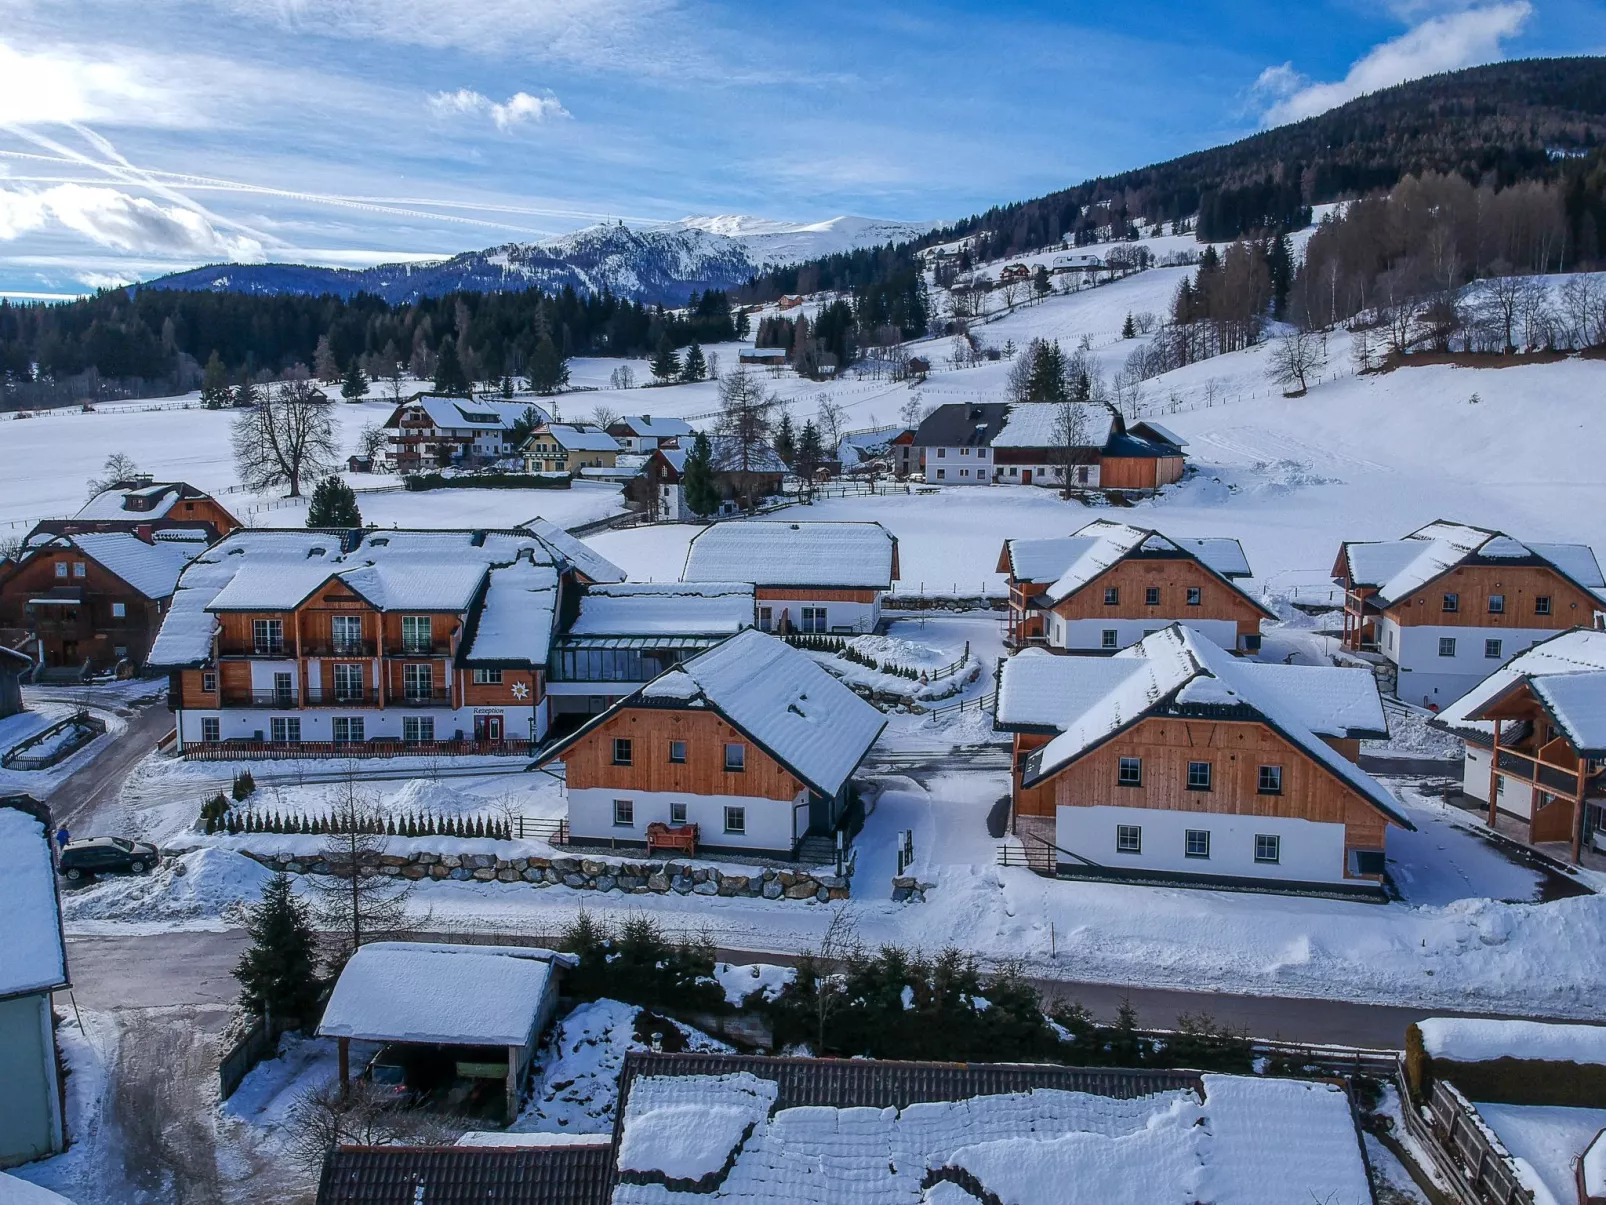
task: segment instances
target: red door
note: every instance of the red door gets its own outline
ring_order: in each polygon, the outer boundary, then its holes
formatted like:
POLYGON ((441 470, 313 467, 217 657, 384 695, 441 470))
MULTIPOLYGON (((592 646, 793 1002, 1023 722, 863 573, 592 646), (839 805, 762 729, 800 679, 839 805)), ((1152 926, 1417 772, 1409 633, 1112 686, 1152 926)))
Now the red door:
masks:
POLYGON ((1030 469, 1023 469, 1021 477, 1021 484, 1030 484, 1031 480, 1032 474, 1030 469))
POLYGON ((479 715, 475 716, 475 741, 496 743, 503 741, 503 716, 498 713, 479 715))

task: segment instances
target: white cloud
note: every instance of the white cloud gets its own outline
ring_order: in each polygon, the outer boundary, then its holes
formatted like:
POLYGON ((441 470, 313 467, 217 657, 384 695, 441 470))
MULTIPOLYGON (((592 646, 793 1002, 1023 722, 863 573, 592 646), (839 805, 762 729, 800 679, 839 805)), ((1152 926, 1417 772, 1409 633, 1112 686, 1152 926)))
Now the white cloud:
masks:
POLYGON ((168 206, 109 187, 64 183, 44 190, 0 190, 0 240, 12 240, 37 231, 68 230, 100 245, 124 253, 254 261, 264 259, 264 245, 252 237, 222 233, 204 215, 179 205, 168 206))
POLYGON ((112 55, 89 57, 63 46, 29 53, 0 40, 0 125, 30 125, 76 122, 126 122, 132 117, 145 126, 186 126, 198 121, 197 107, 182 92, 161 81, 165 72, 152 70, 139 56, 112 55))
POLYGON ((564 119, 572 116, 554 95, 535 96, 523 91, 517 92, 505 102, 499 103, 476 91, 468 89, 433 94, 428 101, 431 110, 440 116, 487 114, 498 129, 505 132, 525 122, 542 123, 550 119, 564 119))
MULTIPOLYGON (((1473 7, 1451 6, 1454 10, 1430 17, 1400 36, 1377 46, 1353 64, 1342 81, 1313 82, 1295 70, 1291 62, 1265 69, 1255 83, 1252 94, 1264 106, 1263 124, 1274 125, 1300 120, 1326 111, 1359 96, 1410 80, 1503 58, 1505 41, 1521 31, 1534 11, 1528 0, 1473 7)), ((1447 7, 1431 0, 1402 0, 1393 6, 1399 13, 1415 15, 1447 7)))

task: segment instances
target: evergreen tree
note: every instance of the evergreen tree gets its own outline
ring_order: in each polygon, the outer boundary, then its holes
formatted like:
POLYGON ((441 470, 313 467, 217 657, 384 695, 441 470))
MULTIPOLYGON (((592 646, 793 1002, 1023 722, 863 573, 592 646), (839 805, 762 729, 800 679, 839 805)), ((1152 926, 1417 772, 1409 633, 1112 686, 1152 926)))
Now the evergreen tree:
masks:
POLYGON ((707 374, 707 364, 699 344, 694 339, 686 353, 681 370, 681 381, 690 383, 703 380, 707 374))
POLYGON ((720 496, 713 478, 712 453, 711 445, 705 432, 698 431, 686 459, 682 474, 681 488, 683 497, 688 508, 699 517, 705 517, 713 513, 719 506, 720 496))
POLYGON ((316 485, 311 495, 307 517, 307 527, 312 528, 354 528, 363 526, 355 493, 343 480, 336 476, 328 476, 316 485))
POLYGON ((528 372, 528 380, 531 389, 542 395, 552 395, 567 386, 569 379, 569 369, 549 334, 542 334, 531 357, 528 372))
POLYGON ((231 392, 227 378, 227 374, 217 350, 213 349, 205 365, 200 399, 203 406, 208 409, 215 410, 225 408, 231 402, 231 392))
POLYGON ((1286 232, 1282 232, 1272 239, 1266 253, 1267 265, 1270 277, 1273 297, 1273 316, 1281 320, 1286 313, 1288 297, 1295 275, 1295 264, 1291 244, 1286 232))
POLYGON ((280 871, 263 886, 260 902, 247 910, 245 926, 253 944, 243 953, 233 973, 242 986, 241 1003, 249 1013, 284 1019, 310 1020, 319 992, 316 976, 316 938, 306 906, 295 897, 290 876, 280 871))
POLYGON ((369 392, 369 382, 356 358, 353 358, 351 365, 345 374, 341 386, 341 394, 348 402, 357 403, 369 392))
POLYGON ((248 408, 257 405, 260 400, 259 388, 246 376, 240 380, 233 393, 233 405, 238 408, 248 408))
POLYGON ((1135 338, 1137 333, 1134 319, 1132 313, 1128 312, 1124 321, 1121 332, 1122 339, 1130 339, 1135 338))
POLYGON ((745 341, 751 333, 751 321, 747 309, 743 308, 738 313, 735 323, 735 337, 737 341, 745 341))
POLYGON ((332 384, 341 380, 341 374, 331 348, 328 334, 319 336, 314 353, 314 372, 320 382, 326 384, 332 384))
POLYGON ((434 392, 450 396, 468 397, 472 395, 472 385, 462 365, 455 340, 449 336, 441 340, 438 350, 434 386, 434 392))
POLYGON ((797 454, 797 444, 793 424, 789 412, 783 412, 777 428, 773 443, 774 450, 781 460, 790 467, 795 461, 797 454))
POLYGON ((812 420, 806 420, 802 428, 797 443, 797 452, 792 466, 795 472, 808 486, 811 497, 815 471, 823 464, 824 452, 821 436, 818 428, 812 420))
POLYGON ((651 372, 660 383, 667 383, 679 375, 682 365, 667 330, 661 337, 650 365, 651 372))

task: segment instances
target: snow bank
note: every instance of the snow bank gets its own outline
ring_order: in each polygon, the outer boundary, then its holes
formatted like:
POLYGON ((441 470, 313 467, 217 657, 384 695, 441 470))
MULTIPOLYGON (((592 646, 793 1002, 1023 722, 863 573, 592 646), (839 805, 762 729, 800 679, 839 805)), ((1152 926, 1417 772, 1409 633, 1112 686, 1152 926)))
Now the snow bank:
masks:
POLYGON ((231 906, 254 903, 273 872, 258 863, 230 850, 210 847, 175 858, 167 858, 146 876, 108 876, 84 888, 64 893, 62 901, 63 920, 67 927, 81 929, 89 922, 130 922, 170 928, 175 922, 202 921, 216 923, 231 906))
POLYGON ((1527 1021, 1462 1018, 1427 1018, 1418 1023, 1426 1051, 1431 1057, 1460 1062, 1484 1062, 1506 1057, 1525 1060, 1606 1065, 1606 1026, 1555 1024, 1527 1021))
POLYGON ((562 1146, 605 1146, 611 1142, 611 1135, 606 1133, 514 1133, 502 1131, 469 1131, 459 1136, 454 1145, 462 1147, 509 1147, 550 1148, 562 1146))
POLYGON ((796 979, 796 968, 768 964, 743 964, 717 963, 713 974, 719 983, 729 1004, 740 1006, 746 997, 756 991, 761 992, 763 1001, 775 1000, 784 987, 796 979))
POLYGON ((1534 1205, 1575 1205, 1577 1194, 1573 1166, 1606 1125, 1606 1108, 1596 1109, 1555 1106, 1519 1105, 1476 1102, 1478 1113, 1513 1157, 1521 1182, 1534 1193, 1534 1205))

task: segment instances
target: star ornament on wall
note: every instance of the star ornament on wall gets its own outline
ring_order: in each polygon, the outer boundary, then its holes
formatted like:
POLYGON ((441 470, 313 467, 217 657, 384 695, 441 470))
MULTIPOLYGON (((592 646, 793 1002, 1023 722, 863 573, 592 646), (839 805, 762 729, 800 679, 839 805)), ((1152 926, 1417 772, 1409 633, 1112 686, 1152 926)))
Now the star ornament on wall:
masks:
POLYGON ((515 683, 512 687, 512 692, 515 698, 522 700, 528 696, 529 692, 529 687, 523 683, 515 683))

